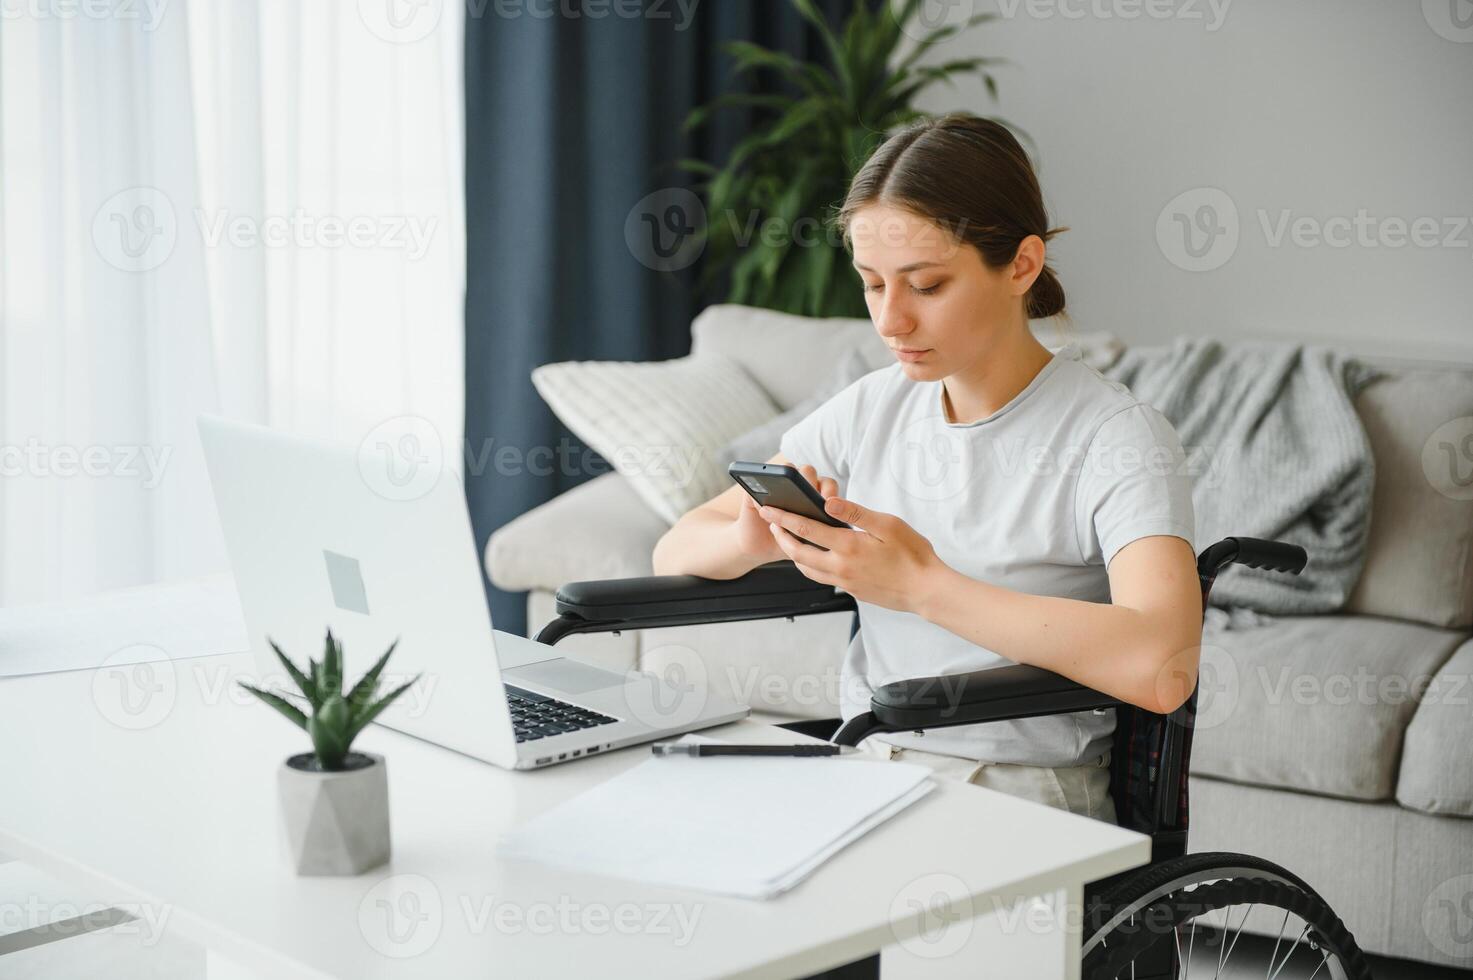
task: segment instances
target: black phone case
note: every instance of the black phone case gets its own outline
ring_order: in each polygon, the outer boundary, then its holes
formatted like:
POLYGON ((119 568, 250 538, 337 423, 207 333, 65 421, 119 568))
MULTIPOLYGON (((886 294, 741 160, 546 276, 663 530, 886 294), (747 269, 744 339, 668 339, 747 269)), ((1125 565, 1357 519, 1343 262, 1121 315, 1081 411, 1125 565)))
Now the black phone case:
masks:
MULTIPOLYGON (((821 522, 829 526, 847 528, 848 524, 825 513, 823 497, 794 466, 788 465, 757 463, 737 461, 729 465, 728 472, 737 484, 754 499, 759 506, 768 505, 821 522)), ((795 535, 799 540, 824 550, 821 546, 795 535)))

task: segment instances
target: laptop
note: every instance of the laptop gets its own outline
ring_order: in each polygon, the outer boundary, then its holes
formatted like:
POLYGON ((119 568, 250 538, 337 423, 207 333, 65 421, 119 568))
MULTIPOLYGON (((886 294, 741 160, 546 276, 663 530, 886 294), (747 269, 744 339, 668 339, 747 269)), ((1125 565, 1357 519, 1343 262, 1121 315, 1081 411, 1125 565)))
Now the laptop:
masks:
POLYGON ((201 416, 198 429, 260 681, 278 691, 294 691, 266 641, 269 636, 296 663, 322 656, 327 628, 343 644, 345 684, 351 685, 397 640, 378 689, 420 674, 420 680, 378 717, 377 723, 507 769, 537 768, 741 719, 750 709, 688 678, 704 676, 700 669, 670 670, 674 685, 652 674, 606 669, 559 656, 555 647, 493 628, 462 484, 453 471, 422 471, 406 480, 405 461, 378 443, 354 449, 304 439, 260 427, 201 416))

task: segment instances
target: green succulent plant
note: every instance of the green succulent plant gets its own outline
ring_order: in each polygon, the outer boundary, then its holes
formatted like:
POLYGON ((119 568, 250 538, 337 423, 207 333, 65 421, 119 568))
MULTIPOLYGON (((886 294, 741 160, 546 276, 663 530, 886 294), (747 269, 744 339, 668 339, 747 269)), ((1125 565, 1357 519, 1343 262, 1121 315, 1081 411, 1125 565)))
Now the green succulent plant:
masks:
POLYGON ((343 693, 343 648, 329 628, 326 635, 325 652, 321 660, 309 660, 306 673, 298 668, 269 637, 268 642, 286 671, 306 699, 311 709, 310 716, 285 698, 242 681, 240 685, 307 733, 311 739, 318 764, 323 771, 342 770, 354 738, 387 707, 419 679, 419 674, 383 696, 376 697, 380 674, 397 645, 397 639, 347 694, 343 693))
POLYGON ((997 18, 996 12, 973 15, 968 20, 927 31, 913 26, 923 0, 883 0, 875 10, 869 0, 857 0, 841 27, 830 26, 811 0, 791 0, 795 8, 821 35, 831 65, 816 64, 748 42, 728 42, 723 49, 734 58, 737 76, 765 70, 777 73, 797 94, 732 93, 693 110, 684 122, 687 130, 705 124, 717 110, 735 106, 771 114, 718 165, 699 160, 679 160, 676 166, 707 178, 698 185, 707 213, 703 236, 706 261, 701 286, 706 290, 722 273, 731 273, 727 301, 812 316, 866 316, 866 308, 857 277, 831 224, 831 214, 860 166, 894 129, 931 115, 914 108, 915 97, 935 84, 974 74, 995 100, 996 83, 988 69, 1006 59, 974 57, 922 65, 921 60, 937 45, 971 27, 997 18), (919 38, 903 55, 897 54, 907 37, 919 38))

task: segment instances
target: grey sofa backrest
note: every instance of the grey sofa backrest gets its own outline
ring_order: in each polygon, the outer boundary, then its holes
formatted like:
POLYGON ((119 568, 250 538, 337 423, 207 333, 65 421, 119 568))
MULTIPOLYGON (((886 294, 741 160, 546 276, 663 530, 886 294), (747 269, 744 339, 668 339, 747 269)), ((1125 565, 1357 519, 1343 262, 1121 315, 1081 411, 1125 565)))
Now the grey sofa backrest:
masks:
POLYGON ((1451 629, 1473 628, 1473 368, 1393 368, 1394 374, 1370 384, 1357 398, 1356 407, 1366 429, 1377 468, 1365 569, 1347 604, 1346 612, 1394 617, 1451 629))

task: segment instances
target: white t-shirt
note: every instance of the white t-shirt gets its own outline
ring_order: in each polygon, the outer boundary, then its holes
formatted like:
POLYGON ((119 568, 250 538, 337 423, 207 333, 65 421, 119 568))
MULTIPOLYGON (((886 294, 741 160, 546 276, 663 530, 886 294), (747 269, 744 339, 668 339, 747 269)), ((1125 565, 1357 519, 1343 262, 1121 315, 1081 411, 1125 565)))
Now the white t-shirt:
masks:
MULTIPOLYGON (((1027 593, 1109 603, 1108 563, 1121 547, 1143 536, 1174 535, 1194 544, 1192 481, 1178 436, 1162 414, 1081 361, 1076 344, 1060 349, 1023 391, 990 417, 967 424, 947 422, 942 408, 942 382, 913 382, 898 364, 872 372, 837 394, 783 435, 780 452, 796 465, 812 464, 820 475, 836 478, 841 495, 869 509, 898 515, 931 542, 941 560, 970 578, 1027 593)), ((860 630, 847 649, 841 674, 841 708, 845 720, 867 710, 874 687, 912 677, 953 674, 1012 663, 1000 653, 978 646, 918 616, 859 601, 860 630)), ((1086 764, 1108 749, 1115 712, 1066 714, 882 736, 893 744, 984 761, 1057 767, 1086 764)))

